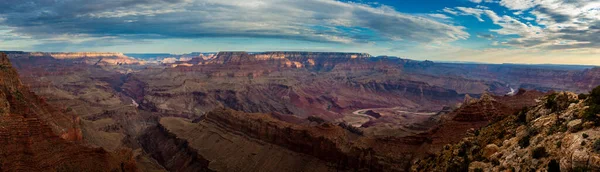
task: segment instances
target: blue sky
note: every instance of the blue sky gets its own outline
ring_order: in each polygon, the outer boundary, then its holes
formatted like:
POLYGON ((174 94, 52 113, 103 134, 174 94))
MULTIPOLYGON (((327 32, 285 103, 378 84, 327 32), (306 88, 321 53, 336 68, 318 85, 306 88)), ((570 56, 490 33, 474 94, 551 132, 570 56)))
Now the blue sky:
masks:
POLYGON ((493 63, 543 63, 600 65, 600 1, 594 0, 377 0, 242 0, 131 0, 109 1, 83 0, 2 0, 0 6, 0 49, 9 50, 68 52, 97 51, 140 53, 153 53, 164 52, 171 53, 233 51, 314 51, 365 52, 375 55, 390 55, 421 60, 470 61, 493 63))

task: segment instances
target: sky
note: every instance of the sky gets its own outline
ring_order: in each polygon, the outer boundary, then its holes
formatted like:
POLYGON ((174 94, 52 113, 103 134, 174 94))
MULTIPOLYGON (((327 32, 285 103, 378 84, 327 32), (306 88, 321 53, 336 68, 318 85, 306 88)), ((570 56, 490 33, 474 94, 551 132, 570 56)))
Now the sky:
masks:
POLYGON ((373 55, 387 55, 420 60, 459 61, 494 63, 579 64, 600 65, 600 0, 594 0, 101 0, 0 0, 0 50, 42 51, 47 52, 79 52, 174 53, 230 51, 308 51, 363 52, 373 55))

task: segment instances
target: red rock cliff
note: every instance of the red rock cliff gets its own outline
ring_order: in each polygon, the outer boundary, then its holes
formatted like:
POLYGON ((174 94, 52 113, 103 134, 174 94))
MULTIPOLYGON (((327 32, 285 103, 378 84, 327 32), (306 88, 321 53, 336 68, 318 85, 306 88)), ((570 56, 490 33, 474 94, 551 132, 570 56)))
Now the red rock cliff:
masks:
POLYGON ((100 148, 89 148, 67 140, 81 140, 81 134, 76 125, 79 119, 67 116, 53 109, 40 98, 36 96, 26 87, 21 84, 16 71, 12 66, 5 54, 0 53, 0 165, 0 171, 137 171, 130 151, 122 151, 110 153, 100 148))

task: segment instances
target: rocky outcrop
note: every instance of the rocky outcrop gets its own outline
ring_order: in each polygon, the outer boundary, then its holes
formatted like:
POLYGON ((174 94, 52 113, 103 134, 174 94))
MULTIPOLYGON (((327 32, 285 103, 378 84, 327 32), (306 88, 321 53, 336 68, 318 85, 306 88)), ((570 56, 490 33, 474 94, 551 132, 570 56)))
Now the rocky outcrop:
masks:
POLYGON ((598 116, 596 110, 597 102, 595 97, 599 96, 600 87, 588 98, 580 97, 573 93, 565 92, 551 94, 542 99, 538 104, 523 111, 505 117, 487 126, 473 132, 458 143, 453 145, 446 145, 443 150, 427 158, 415 161, 412 171, 504 171, 508 170, 517 171, 537 170, 542 171, 595 171, 600 170, 600 165, 598 160, 600 156, 600 134, 597 129, 598 116))
POLYGON ((21 84, 16 71, 12 66, 5 54, 0 53, 0 100, 0 170, 5 171, 121 171, 136 171, 135 162, 132 158, 131 151, 124 150, 112 153, 107 152, 101 148, 91 148, 85 147, 76 142, 70 142, 69 140, 76 141, 81 140, 81 132, 78 128, 79 119, 54 110, 40 98, 35 95, 26 87, 21 84))
POLYGON ((534 106, 538 104, 537 100, 547 94, 545 93, 534 91, 521 90, 513 96, 493 96, 487 93, 481 96, 481 98, 477 99, 466 96, 465 101, 462 106, 447 114, 442 116, 442 119, 439 124, 428 132, 423 134, 432 141, 423 146, 421 157, 422 156, 442 150, 446 144, 457 143, 471 132, 487 125, 492 122, 497 121, 520 111, 524 108, 534 106))
MULTIPOLYGON (((332 165, 334 169, 345 170, 396 171, 403 171, 407 168, 415 150, 428 139, 421 137, 415 136, 400 138, 373 138, 356 135, 347 130, 336 125, 326 123, 314 127, 304 126, 288 123, 274 119, 270 115, 264 114, 250 114, 231 110, 222 109, 209 112, 199 124, 205 126, 213 126, 229 132, 244 136, 248 139, 256 139, 260 141, 279 146, 295 152, 315 157, 332 165)), ((185 134, 191 134, 201 130, 188 130, 188 132, 179 132, 183 138, 185 134)), ((172 130, 177 130, 177 126, 194 124, 185 124, 171 125, 172 130)))
POLYGON ((450 114, 454 121, 488 121, 500 118, 504 118, 508 114, 512 114, 524 108, 529 106, 533 106, 537 104, 536 98, 542 97, 544 93, 536 91, 528 91, 521 89, 516 95, 512 96, 493 96, 488 93, 483 94, 480 99, 474 99, 467 97, 463 105, 458 109, 450 114))
POLYGON ((161 165, 170 171, 183 172, 200 172, 209 171, 208 166, 210 162, 200 155, 198 153, 195 149, 190 147, 188 142, 178 138, 173 134, 169 132, 160 124, 155 127, 148 128, 143 135, 140 136, 138 140, 145 152, 147 153, 161 165))

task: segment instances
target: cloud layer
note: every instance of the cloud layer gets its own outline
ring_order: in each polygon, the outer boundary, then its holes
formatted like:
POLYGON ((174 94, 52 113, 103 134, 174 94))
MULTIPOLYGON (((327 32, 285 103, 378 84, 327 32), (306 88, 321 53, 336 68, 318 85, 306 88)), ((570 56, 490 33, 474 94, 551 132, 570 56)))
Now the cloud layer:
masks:
MULTIPOLYGON (((600 48, 600 1, 590 0, 573 0, 569 1, 557 0, 502 0, 498 3, 511 11, 515 15, 500 15, 493 11, 485 8, 456 7, 455 9, 445 9, 456 15, 471 15, 476 17, 482 22, 481 16, 484 14, 495 24, 501 27, 500 29, 492 29, 489 31, 502 35, 515 35, 519 37, 503 40, 504 44, 516 47, 523 48, 560 49, 596 49, 600 48)), ((481 3, 480 0, 475 3, 481 3)))
POLYGON ((419 43, 444 43, 469 38, 468 34, 463 27, 441 22, 430 18, 401 13, 388 6, 373 6, 357 3, 352 3, 329 0, 247 0, 243 1, 233 0, 133 0, 111 1, 83 0, 37 0, 24 2, 20 0, 5 0, 0 3, 0 24, 10 28, 10 33, 40 40, 55 42, 102 39, 102 40, 129 39, 194 38, 218 37, 278 38, 319 42, 330 42, 347 44, 368 43, 383 41, 403 41, 419 43))

